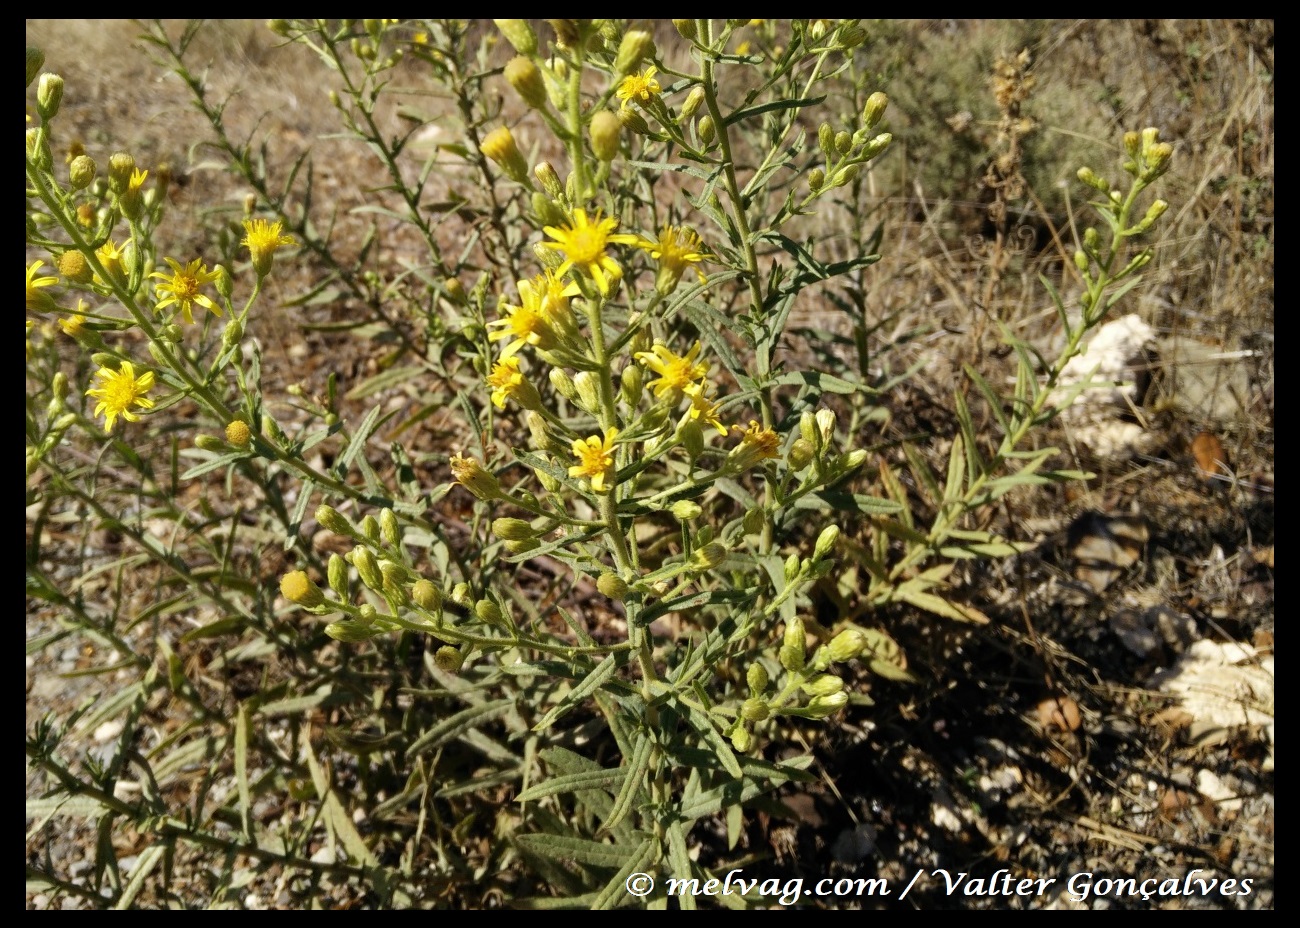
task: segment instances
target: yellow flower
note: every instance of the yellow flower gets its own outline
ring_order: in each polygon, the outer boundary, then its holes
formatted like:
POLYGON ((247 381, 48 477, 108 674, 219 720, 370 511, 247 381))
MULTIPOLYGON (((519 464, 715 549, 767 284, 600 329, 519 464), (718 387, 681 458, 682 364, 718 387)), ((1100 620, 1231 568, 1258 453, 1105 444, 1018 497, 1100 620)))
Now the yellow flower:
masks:
POLYGON ((86 318, 82 312, 86 307, 85 300, 79 300, 77 313, 59 320, 59 326, 65 335, 78 340, 84 333, 86 318))
POLYGON ((619 430, 613 427, 606 429, 603 440, 600 436, 592 436, 585 439, 575 439, 572 444, 572 450, 580 463, 569 468, 569 476, 589 478, 592 491, 600 493, 605 491, 607 478, 614 474, 615 466, 612 452, 619 430))
MULTIPOLYGON (((119 281, 124 280, 126 264, 130 242, 119 249, 110 238, 95 252, 97 258, 112 278, 119 281)), ((107 285, 106 281, 97 281, 102 284, 107 285)))
POLYGON ((156 305, 155 310, 159 311, 175 303, 179 307, 187 323, 193 323, 192 305, 196 303, 218 316, 222 315, 221 308, 208 297, 200 292, 201 286, 214 282, 218 276, 217 272, 208 272, 201 259, 194 259, 185 269, 173 259, 165 258, 166 262, 173 268, 171 276, 162 271, 155 271, 149 276, 163 280, 157 287, 158 293, 165 293, 167 297, 156 305))
MULTIPOLYGON (((687 268, 696 265, 710 257, 702 248, 702 242, 695 232, 685 227, 664 226, 657 240, 639 239, 637 246, 649 252, 659 266, 656 278, 656 290, 665 296, 673 291, 687 268)), ((694 267, 701 283, 705 282, 705 276, 699 268, 694 267)))
POLYGON ((614 232, 619 222, 612 218, 601 218, 598 211, 593 221, 589 220, 584 209, 578 208, 572 212, 570 225, 562 227, 545 226, 544 232, 557 241, 541 243, 545 247, 562 252, 566 259, 555 271, 555 277, 562 277, 566 271, 575 266, 594 279, 603 294, 611 293, 610 278, 616 281, 622 277, 622 268, 604 252, 610 243, 635 245, 639 240, 635 235, 614 232))
POLYGON ((132 364, 124 360, 118 371, 102 366, 95 375, 103 380, 101 384, 86 391, 87 395, 99 400, 92 415, 105 414, 105 428, 111 431, 119 415, 129 421, 137 421, 139 416, 130 410, 133 405, 147 410, 155 405, 145 395, 155 384, 155 375, 150 370, 137 377, 132 364))
POLYGON ((508 357, 495 364, 492 371, 487 378, 488 385, 493 388, 491 395, 492 402, 499 409, 504 409, 507 399, 513 399, 524 409, 538 409, 542 403, 536 389, 521 371, 519 357, 508 357))
POLYGON ((779 438, 773 430, 763 427, 755 420, 751 420, 747 429, 737 425, 731 427, 736 431, 743 432, 740 443, 728 455, 728 463, 735 471, 743 471, 766 459, 778 457, 779 438))
POLYGON ((684 389, 691 401, 691 408, 687 411, 690 418, 717 429, 720 434, 724 436, 728 433, 728 427, 719 419, 720 404, 716 403, 706 395, 704 389, 699 385, 694 384, 684 389))
POLYGON ((507 316, 487 324, 491 327, 501 327, 499 331, 489 333, 489 341, 512 339, 501 352, 502 361, 516 354, 525 344, 547 350, 557 345, 556 335, 543 302, 544 294, 541 288, 534 286, 534 281, 518 281, 517 286, 520 297, 520 305, 514 306, 503 302, 500 308, 507 316))
POLYGON ((44 261, 36 261, 30 266, 26 268, 26 310, 37 313, 43 313, 56 308, 53 298, 48 293, 44 293, 41 289, 57 284, 60 279, 56 276, 37 277, 40 268, 44 265, 44 261))
POLYGON ((263 277, 271 270, 276 250, 281 247, 295 245, 296 241, 293 237, 282 234, 284 225, 279 221, 272 223, 266 220, 243 220, 246 236, 240 243, 249 249, 254 270, 258 277, 263 277))
POLYGON ((662 343, 656 342, 650 352, 638 352, 636 358, 660 377, 650 386, 656 397, 662 400, 667 396, 673 404, 680 399, 680 393, 688 388, 696 380, 704 377, 707 373, 707 365, 695 363, 702 347, 698 340, 684 357, 678 356, 662 343))
POLYGON ((661 86, 654 76, 657 72, 657 67, 651 66, 639 74, 630 74, 621 81, 616 92, 619 99, 623 101, 624 106, 634 101, 645 107, 661 93, 661 86))

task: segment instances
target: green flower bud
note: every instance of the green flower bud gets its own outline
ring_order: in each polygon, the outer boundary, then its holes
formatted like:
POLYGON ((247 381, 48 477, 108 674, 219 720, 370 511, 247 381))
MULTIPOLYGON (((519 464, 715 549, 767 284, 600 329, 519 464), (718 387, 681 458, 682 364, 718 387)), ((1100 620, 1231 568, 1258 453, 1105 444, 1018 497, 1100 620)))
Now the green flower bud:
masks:
POLYGON ((348 566, 346 561, 338 553, 332 553, 329 559, 327 569, 328 582, 331 589, 340 599, 347 599, 349 591, 348 566))
POLYGON ((381 544, 381 539, 379 525, 376 519, 371 515, 367 514, 361 521, 359 526, 361 534, 371 543, 377 545, 381 544))
POLYGON ((512 555, 521 555, 540 547, 539 541, 535 538, 513 540, 504 542, 504 546, 507 552, 512 555))
POLYGON ((197 448, 208 451, 222 451, 227 450, 227 446, 225 442, 215 436, 205 434, 201 434, 195 437, 194 443, 197 448))
POLYGON ((1078 270, 1086 272, 1089 268, 1090 262, 1085 252, 1078 250, 1073 255, 1074 262, 1078 270))
POLYGON ((689 41, 693 41, 696 37, 697 33, 697 25, 695 19, 673 19, 672 21, 675 28, 681 36, 689 41))
POLYGON ((335 534, 353 536, 355 532, 349 520, 331 506, 323 504, 316 509, 315 519, 322 527, 335 534))
POLYGON ((537 536, 537 532, 528 521, 516 518, 501 517, 494 520, 491 527, 493 534, 504 540, 523 540, 532 539, 537 536))
POLYGON ((678 428, 678 438, 692 460, 698 459, 703 450, 703 431, 698 420, 688 419, 678 428))
POLYGON ((136 167, 134 159, 128 152, 117 152, 110 156, 109 165, 109 179, 110 189, 115 193, 120 195, 127 190, 136 167))
POLYGON ((452 601, 462 606, 468 607, 471 602, 471 597, 469 585, 465 582, 459 582, 452 588, 451 597, 452 601))
POLYGON ((696 550, 693 557, 693 565, 700 570, 706 570, 718 567, 726 558, 728 554, 727 548, 719 542, 710 542, 696 550))
POLYGON ((679 121, 684 122, 694 117, 705 99, 705 91, 702 86, 696 85, 689 92, 678 113, 679 121))
POLYGON ((807 180, 809 189, 812 193, 816 193, 823 188, 825 181, 825 172, 820 168, 814 168, 809 172, 807 180))
POLYGON ((351 561, 365 585, 374 592, 382 593, 383 587, 383 577, 379 569, 378 562, 370 550, 363 546, 357 546, 350 553, 351 561))
POLYGON ((538 41, 535 33, 527 21, 523 19, 494 19, 493 22, 518 54, 527 56, 536 55, 538 48, 538 41))
POLYGON ((401 544, 402 532, 395 513, 389 508, 381 509, 379 520, 380 536, 385 544, 397 549, 401 544))
POLYGON ((578 403, 587 411, 594 414, 600 410, 599 381, 591 371, 581 371, 574 378, 574 385, 576 389, 578 403))
POLYGON ((601 110, 592 116, 589 126, 589 136, 593 152, 600 161, 609 162, 615 159, 619 153, 622 124, 617 114, 608 110, 601 110))
POLYGON ((858 47, 866 41, 867 35, 866 31, 860 27, 848 25, 843 25, 837 35, 840 46, 846 49, 850 49, 858 47))
POLYGON ((489 501, 503 496, 499 482, 495 475, 485 469, 481 463, 472 458, 466 458, 457 454, 451 457, 450 464, 453 479, 480 500, 489 501))
POLYGON ((754 696, 761 695, 767 688, 770 682, 768 671, 762 663, 757 661, 749 666, 746 676, 749 689, 754 696))
POLYGON ((893 137, 891 133, 880 133, 865 145, 859 157, 864 161, 872 160, 880 154, 892 144, 893 137))
POLYGON ((783 636, 783 648, 796 651, 802 656, 805 651, 805 631, 804 624, 801 618, 797 616, 786 624, 783 636))
POLYGON ((510 129, 503 126, 494 130, 484 137, 480 144, 480 150, 485 157, 497 164, 506 175, 516 182, 526 186, 529 185, 529 171, 527 163, 518 149, 510 129))
POLYGON ((548 377, 552 385, 559 394, 572 402, 576 402, 578 398, 577 390, 573 380, 562 368, 554 367, 548 371, 548 377))
POLYGON ((409 578, 409 574, 403 565, 386 559, 380 561, 379 565, 382 579, 382 587, 385 594, 402 598, 406 596, 405 584, 409 578))
POLYGON ((731 744, 736 751, 743 754, 748 752, 753 747, 753 736, 744 726, 739 726, 731 732, 730 736, 731 744))
POLYGON ((829 123, 822 123, 818 130, 818 137, 819 147, 828 160, 834 160, 836 156, 835 143, 835 130, 831 127, 829 123))
POLYGON ((814 560, 820 560, 826 557, 833 549, 840 535, 840 528, 833 524, 824 528, 819 535, 815 545, 814 560))
POLYGON ((848 703, 848 694, 842 691, 828 695, 814 697, 809 703, 807 708, 812 718, 825 718, 843 708, 848 703))
POLYGON ((1084 236, 1084 248, 1091 254, 1096 254, 1100 244, 1100 237, 1096 228, 1092 227, 1088 227, 1085 231, 1084 236))
POLYGON ((501 609, 494 601, 484 599, 477 602, 474 606, 474 611, 477 617, 482 621, 491 625, 498 625, 504 622, 504 615, 501 609))
POLYGON ((622 601, 628 593, 629 586, 623 579, 613 572, 607 571, 600 575, 597 581, 597 588, 604 595, 616 601, 622 601))
POLYGON ((435 652, 434 659, 435 666, 446 673, 457 673, 463 665, 464 657, 458 649, 450 645, 444 645, 435 652))
POLYGON ((540 70, 532 60, 526 57, 520 56, 514 58, 505 66, 504 75, 509 83, 529 107, 535 109, 544 109, 548 101, 546 85, 540 70))
POLYGON ((802 689, 807 693, 815 697, 822 696, 828 696, 841 692, 844 688, 844 683, 839 677, 824 673, 811 678, 802 685, 802 689))
POLYGON ((38 85, 37 98, 38 112, 44 122, 49 122, 57 115, 60 107, 64 89, 64 81, 61 76, 51 73, 46 73, 41 75, 38 85))
POLYGON ((792 444, 788 457, 790 468, 794 471, 801 470, 810 464, 815 456, 815 447, 807 441, 801 437, 792 444))
POLYGON ((680 523, 686 523, 698 518, 702 514, 703 510, 698 504, 691 500, 679 500, 670 507, 670 511, 676 520, 680 523))
POLYGON ((353 620, 344 620, 337 622, 331 623, 325 627, 325 633, 333 639, 349 643, 356 643, 365 641, 381 633, 381 631, 370 627, 364 623, 353 620))
POLYGON ((836 172, 830 179, 830 185, 832 188, 841 187, 849 184, 857 177, 860 170, 860 164, 850 164, 836 172))
POLYGON ((97 174, 97 165, 91 157, 83 154, 73 159, 69 167, 69 183, 73 190, 82 190, 90 186, 97 174))
POLYGON ((765 701, 757 697, 751 697, 743 703, 740 711, 741 717, 748 721, 753 722, 763 721, 769 717, 771 713, 770 708, 765 701))
POLYGON ((632 73, 644 59, 655 55, 655 44, 650 33, 642 30, 630 30, 624 34, 620 43, 616 57, 614 71, 619 77, 632 73))
POLYGON ((637 135, 648 136, 652 135, 650 128, 639 112, 631 107, 623 107, 617 113, 621 125, 629 131, 637 135))
POLYGON ((1136 131, 1129 131, 1124 134, 1123 139, 1123 144, 1127 155, 1131 158, 1135 158, 1139 155, 1141 148, 1141 136, 1136 131))
POLYGON ((784 579, 787 585, 795 581, 800 571, 801 566, 798 554, 791 553, 785 562, 783 572, 784 579))
POLYGON ((742 518, 742 528, 745 533, 752 535, 761 533, 766 523, 766 515, 764 511, 760 506, 747 510, 742 518))
POLYGON ((843 662, 851 660, 859 656, 867 645, 867 638, 863 633, 855 629, 846 629, 835 636, 827 646, 829 656, 833 662, 843 662))
POLYGON ((848 154, 852 147, 852 135, 847 131, 841 130, 834 135, 833 142, 835 150, 842 155, 848 154))
POLYGON ((303 570, 289 572, 283 577, 280 584, 281 594, 288 600, 306 608, 314 608, 322 605, 325 601, 323 594, 319 588, 303 570))
POLYGON ((43 67, 45 60, 45 54, 38 48, 30 46, 26 46, 26 55, 25 59, 26 71, 26 82, 25 87, 29 87, 32 82, 40 72, 43 67))
POLYGON ((630 408, 635 408, 640 399, 643 385, 643 377, 642 370, 637 364, 631 364, 623 369, 620 378, 620 390, 624 401, 630 408))
POLYGON ((863 111, 863 127, 868 131, 874 129, 883 116, 888 105, 887 95, 878 91, 869 96, 863 111))
POLYGON ((411 591, 412 598, 416 605, 429 612, 438 612, 442 606, 442 596, 436 585, 428 579, 421 579, 414 584, 411 591))
POLYGON ((716 129, 712 116, 706 115, 701 117, 697 125, 698 136, 702 143, 707 147, 711 146, 716 138, 716 129))
POLYGON ((372 626, 378 615, 378 611, 374 605, 367 603, 359 606, 356 620, 359 625, 366 627, 372 626))

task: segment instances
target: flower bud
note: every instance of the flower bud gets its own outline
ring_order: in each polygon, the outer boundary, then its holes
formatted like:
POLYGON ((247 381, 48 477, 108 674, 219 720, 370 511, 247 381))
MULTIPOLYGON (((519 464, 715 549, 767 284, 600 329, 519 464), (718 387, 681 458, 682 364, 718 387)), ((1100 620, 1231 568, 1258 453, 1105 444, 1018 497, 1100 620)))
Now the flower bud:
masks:
POLYGON ((647 57, 652 57, 655 53, 655 44, 650 33, 642 30, 630 30, 622 36, 616 57, 614 70, 616 75, 621 77, 630 73, 647 57))
POLYGON ((629 131, 637 135, 648 136, 652 134, 648 124, 638 111, 631 107, 620 108, 617 114, 620 124, 629 131))
POLYGON ((116 152, 109 159, 109 182, 111 190, 118 195, 125 193, 129 187, 131 180, 136 168, 134 159, 128 152, 116 152))
POLYGON ((757 661, 749 666, 746 676, 748 686, 753 696, 761 695, 767 688, 770 682, 768 672, 762 663, 757 661))
POLYGON ((670 507, 670 511, 676 520, 680 523, 686 523, 698 518, 702 514, 703 510, 698 504, 691 500, 679 500, 670 507))
POLYGON ((875 158, 892 144, 893 137, 891 133, 882 133, 877 135, 866 144, 862 150, 859 157, 864 161, 868 161, 875 158))
POLYGON ((832 661, 837 662, 844 662, 856 658, 867 645, 867 638, 863 633, 855 629, 846 629, 835 636, 827 646, 828 652, 832 661))
POLYGON ((818 135, 819 147, 828 160, 834 160, 836 155, 835 146, 835 132, 829 123, 822 123, 818 130, 818 135))
POLYGON ((372 515, 367 514, 361 521, 359 526, 360 532, 369 542, 376 545, 380 544, 380 534, 378 522, 372 515))
POLYGON ((846 692, 841 691, 829 695, 821 696, 815 696, 809 703, 807 708, 812 718, 824 718, 843 708, 848 703, 848 696, 846 692))
POLYGON ((64 89, 64 81, 61 76, 51 73, 46 73, 41 75, 38 85, 37 98, 38 112, 44 122, 52 120, 58 113, 60 107, 64 89))
POLYGON ((833 174, 830 179, 830 186, 833 188, 845 186, 853 181, 857 177, 860 170, 860 165, 855 163, 846 166, 833 174))
POLYGON ((630 408, 635 408, 640 399, 643 386, 643 376, 642 369, 637 364, 631 364, 624 368, 620 376, 620 390, 624 401, 630 408))
POLYGON ((619 153, 622 124, 618 116, 609 110, 601 110, 592 116, 589 126, 589 135, 593 152, 600 161, 607 162, 614 160, 619 153))
POLYGON ((696 113, 705 100, 705 90, 701 85, 695 85, 688 94, 679 111, 679 120, 683 122, 692 118, 696 113))
POLYGON ((484 599, 477 602, 474 606, 475 615, 482 621, 491 625, 498 625, 504 622, 504 615, 501 609, 494 601, 484 599))
POLYGON ((1095 254, 1100 244, 1100 237, 1098 231, 1093 227, 1089 227, 1085 230, 1084 237, 1084 249, 1090 253, 1095 254))
POLYGON ((711 146, 716 137, 716 129, 712 116, 706 115, 701 117, 697 125, 697 130, 699 138, 706 147, 711 146))
POLYGON ((330 555, 327 567, 327 576, 329 585, 332 591, 342 599, 347 599, 349 592, 348 565, 344 558, 336 553, 330 555))
POLYGON ((333 639, 348 643, 356 643, 365 641, 381 633, 380 630, 374 629, 365 623, 354 620, 345 620, 328 624, 325 629, 325 633, 333 639))
POLYGON ((823 188, 825 181, 825 172, 820 168, 814 168, 809 173, 807 179, 809 190, 814 194, 823 188))
POLYGON ((1078 271, 1086 272, 1089 268, 1090 264, 1087 254, 1081 250, 1077 250, 1072 257, 1078 271))
POLYGON ((735 751, 743 754, 748 752, 753 747, 753 736, 744 726, 739 726, 731 732, 730 737, 731 743, 735 751))
POLYGON ((519 55, 535 55, 538 49, 538 38, 526 19, 494 19, 493 22, 519 55))
POLYGON ((505 66, 504 75, 509 83, 529 107, 535 109, 545 109, 548 100, 546 85, 540 70, 531 59, 518 55, 505 66))
POLYGON ((93 273, 85 257, 79 250, 69 250, 62 253, 57 260, 57 265, 60 275, 70 281, 80 284, 88 284, 93 277, 93 273))
POLYGON ((763 699, 756 697, 751 697, 742 704, 740 712, 741 717, 748 721, 753 722, 763 721, 769 717, 771 713, 770 708, 763 699))
POLYGON ((486 470, 477 460, 456 454, 451 457, 450 466, 454 480, 465 488, 478 499, 486 501, 500 498, 504 495, 495 475, 486 470))
POLYGON ((30 46, 26 46, 26 55, 25 59, 26 71, 26 82, 25 87, 30 85, 39 73, 45 62, 45 56, 42 50, 38 48, 30 46))
POLYGON ((436 585, 428 579, 421 579, 414 584, 411 591, 411 596, 416 605, 429 612, 436 612, 442 608, 442 596, 436 585))
POLYGON ((314 608, 324 604, 324 596, 319 588, 304 571, 291 571, 282 577, 280 588, 284 598, 306 608, 314 608))
POLYGON ((379 563, 382 580, 383 593, 401 602, 407 602, 409 595, 404 585, 410 577, 407 571, 402 565, 392 561, 384 560, 379 563))
POLYGON ((746 511, 742 519, 742 528, 745 533, 750 535, 759 534, 763 529, 766 523, 766 514, 761 507, 756 507, 746 511))
POLYGON ((491 525, 492 533, 503 540, 510 540, 515 541, 536 538, 537 532, 530 523, 522 519, 501 517, 494 520, 491 525))
POLYGON ((692 460, 698 459, 703 450, 703 432, 699 421, 695 419, 688 419, 678 428, 678 438, 692 460))
POLYGON ((204 434, 196 436, 194 442, 195 446, 201 450, 210 451, 222 451, 227 450, 227 444, 215 436, 204 434))
POLYGON ((472 603, 471 592, 468 583, 462 581, 454 585, 451 592, 451 597, 452 601, 467 608, 472 603))
POLYGON ((805 682, 801 687, 805 692, 815 697, 820 696, 828 696, 841 692, 844 688, 844 683, 840 678, 831 674, 822 673, 805 682))
POLYGON ((507 176, 518 183, 528 185, 529 172, 527 164, 517 147, 511 131, 506 127, 499 127, 483 138, 479 148, 482 154, 498 165, 507 176))
POLYGON ((39 128, 26 129, 25 138, 26 149, 33 164, 41 170, 50 170, 53 165, 53 155, 48 140, 48 134, 39 128))
POLYGON ((381 510, 379 520, 380 536, 384 543, 393 548, 399 547, 401 543, 401 529, 395 514, 391 509, 387 507, 381 510))
POLYGON ((599 383, 595 375, 589 371, 581 371, 574 378, 574 385, 576 390, 578 403, 587 411, 594 414, 600 410, 599 383))
POLYGON ((673 19, 672 22, 677 31, 681 36, 689 41, 693 41, 697 35, 697 25, 695 19, 673 19))
POLYGON ((800 570, 800 560, 797 554, 793 553, 789 555, 784 564, 783 571, 783 576, 787 585, 793 582, 797 577, 800 570))
POLYGON ((366 547, 358 545, 351 551, 349 556, 363 582, 368 588, 377 593, 383 593, 383 576, 380 571, 378 563, 372 552, 366 547))
POLYGON ((840 528, 836 525, 832 524, 823 529, 817 539, 814 552, 814 560, 824 559, 833 549, 840 535, 840 528))
POLYGON ((803 469, 811 463, 816 454, 815 447, 802 437, 793 442, 789 452, 788 460, 791 470, 796 472, 803 469))
POLYGON ((852 147, 852 135, 847 131, 841 130, 834 135, 833 142, 835 150, 842 155, 848 154, 852 147))
POLYGON ((1143 178, 1149 180, 1159 176, 1167 171, 1173 154, 1173 146, 1166 142, 1151 146, 1146 152, 1145 158, 1146 164, 1146 170, 1143 174, 1143 178))
POLYGON ((97 174, 97 166, 94 160, 87 155, 82 154, 72 160, 69 167, 69 183, 73 190, 82 190, 90 186, 97 174))
POLYGON ((434 662, 438 669, 448 673, 457 673, 463 665, 464 657, 456 647, 449 645, 444 645, 435 651, 434 662))
POLYGON ((248 424, 236 418, 226 425, 225 430, 226 441, 233 447, 241 449, 248 447, 251 440, 251 431, 248 424))
POLYGON ((315 519, 322 527, 335 534, 352 536, 356 533, 348 519, 331 506, 323 504, 316 509, 315 519))
POLYGON ((715 568, 724 562, 728 554, 727 548, 719 542, 711 542, 695 550, 693 558, 693 565, 700 570, 706 570, 715 568))
POLYGON ((616 574, 610 571, 606 571, 600 575, 597 581, 597 588, 604 595, 616 601, 622 601, 627 595, 629 588, 628 584, 616 574))
POLYGON ((564 195, 563 187, 553 166, 548 161, 541 161, 534 168, 534 174, 541 184, 546 195, 554 200, 561 200, 564 195))
POLYGON ((866 102, 863 112, 863 127, 868 131, 874 129, 883 116, 888 105, 888 96, 882 92, 877 91, 871 94, 866 102))

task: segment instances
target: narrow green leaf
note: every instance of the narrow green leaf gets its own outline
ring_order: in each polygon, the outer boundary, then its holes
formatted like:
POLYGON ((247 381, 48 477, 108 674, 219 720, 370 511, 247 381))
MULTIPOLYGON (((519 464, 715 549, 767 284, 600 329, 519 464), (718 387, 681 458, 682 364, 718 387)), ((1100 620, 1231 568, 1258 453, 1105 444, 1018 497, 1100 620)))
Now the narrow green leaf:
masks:
POLYGON ((563 715, 579 704, 604 684, 627 659, 627 652, 617 652, 606 657, 576 686, 557 704, 550 709, 543 718, 534 725, 532 730, 536 732, 544 731, 563 715))
POLYGON ((248 840, 250 836, 250 821, 251 795, 249 785, 247 764, 248 742, 248 715, 246 703, 240 703, 236 717, 234 758, 241 824, 244 838, 248 840))
POLYGON ((653 739, 645 731, 639 731, 637 735, 632 757, 626 768, 626 774, 620 787, 610 814, 602 826, 601 831, 606 833, 611 832, 621 823, 633 807, 648 769, 654 745, 653 739))
POLYGON ((594 910, 604 910, 613 908, 620 902, 628 898, 627 880, 634 873, 642 872, 651 862, 660 848, 655 838, 646 838, 624 865, 602 889, 590 906, 594 910))
MULTIPOLYGON (((667 827, 668 858, 674 878, 681 880, 689 880, 692 876, 692 867, 687 844, 685 831, 680 821, 674 820, 667 827)), ((678 897, 681 910, 695 910, 696 906, 693 894, 683 893, 678 897)))
POLYGON ((625 775, 625 770, 621 769, 603 769, 569 774, 551 778, 527 788, 516 796, 515 802, 529 802, 552 795, 595 789, 605 789, 612 790, 618 787, 625 775))
POLYGON ((777 100, 737 110, 725 117, 723 121, 725 126, 729 126, 748 118, 769 112, 793 109, 799 109, 818 105, 826 99, 824 95, 819 97, 777 100))
POLYGON ((606 868, 623 866, 635 857, 637 852, 634 848, 584 839, 573 836, 541 833, 516 835, 514 841, 524 850, 530 853, 560 861, 606 868))
POLYGON ((433 749, 465 732, 479 724, 503 715, 514 707, 514 700, 501 700, 470 707, 441 721, 426 731, 406 750, 405 755, 409 758, 433 749))

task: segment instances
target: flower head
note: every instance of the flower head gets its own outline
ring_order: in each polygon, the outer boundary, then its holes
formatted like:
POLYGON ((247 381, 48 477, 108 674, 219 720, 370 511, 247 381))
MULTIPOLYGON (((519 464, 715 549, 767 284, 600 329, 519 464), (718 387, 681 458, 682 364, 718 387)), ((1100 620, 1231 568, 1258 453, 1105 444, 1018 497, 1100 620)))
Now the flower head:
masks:
POLYGON ((243 224, 247 235, 240 243, 249 249, 254 270, 258 277, 263 277, 271 270, 276 250, 281 247, 295 245, 296 241, 291 236, 283 235, 283 224, 279 220, 273 223, 259 218, 258 220, 244 220, 243 224))
POLYGON ((705 279, 703 272, 695 266, 709 257, 696 233, 688 228, 682 227, 664 226, 657 240, 639 239, 637 246, 649 252, 659 266, 656 278, 656 290, 662 295, 667 295, 675 289, 687 267, 693 267, 702 284, 705 279))
POLYGON ((488 385, 492 388, 491 398, 494 405, 499 409, 504 409, 507 399, 513 399, 524 409, 535 409, 541 406, 540 396, 535 388, 520 369, 519 357, 508 357, 495 364, 492 371, 487 378, 488 385))
POLYGON ((451 457, 449 462, 454 480, 466 488, 477 498, 484 501, 501 498, 503 494, 497 478, 478 461, 456 454, 451 457))
POLYGON ((724 437, 728 432, 728 427, 719 419, 720 404, 714 402, 712 398, 707 396, 702 386, 694 384, 684 388, 691 401, 691 406, 688 412, 689 418, 714 428, 724 437))
POLYGON ((502 303, 500 307, 505 316, 487 325, 500 329, 489 334, 489 341, 511 339, 502 351, 502 360, 510 358, 527 344, 547 351, 559 343, 545 302, 546 292, 533 281, 524 280, 517 283, 520 300, 519 306, 502 303))
POLYGON ((604 437, 596 436, 574 440, 572 444, 572 450, 580 463, 569 468, 569 476, 587 478, 593 491, 599 493, 604 492, 607 487, 607 479, 614 474, 615 468, 613 453, 614 442, 618 434, 618 429, 612 427, 605 430, 604 437))
POLYGON ((222 311, 218 305, 199 291, 203 285, 212 283, 219 277, 216 272, 207 270, 201 259, 194 259, 185 269, 172 258, 165 258, 174 271, 170 275, 162 271, 155 271, 149 276, 162 280, 156 287, 160 294, 167 294, 156 306, 154 310, 159 311, 173 304, 178 305, 187 323, 193 323, 192 305, 196 303, 218 316, 222 316, 222 311))
POLYGON ((138 421, 139 416, 130 410, 133 405, 147 410, 155 405, 145 395, 155 384, 155 375, 150 370, 137 377, 131 362, 123 361, 118 371, 103 366, 95 373, 102 381, 98 386, 87 389, 87 395, 99 400, 92 415, 104 414, 106 430, 112 430, 118 415, 129 421, 138 421))
POLYGON ((707 365, 695 363, 703 347, 698 340, 683 358, 661 343, 654 344, 651 351, 637 353, 634 357, 660 376, 650 387, 658 400, 667 397, 673 403, 680 399, 680 394, 693 384, 696 380, 704 377, 708 370, 707 365))
MULTIPOLYGON (((129 242, 119 249, 112 240, 108 240, 94 252, 100 263, 113 279, 120 281, 124 279, 130 244, 129 242)), ((105 285, 109 285, 96 277, 97 281, 105 285)))
POLYGON ((619 222, 612 218, 601 218, 599 212, 590 221, 584 209, 579 208, 572 211, 570 224, 562 227, 546 226, 544 232, 557 241, 541 243, 543 247, 559 251, 565 256, 565 260, 554 272, 560 278, 570 268, 576 266, 595 280, 602 293, 607 295, 612 291, 611 278, 615 281, 622 278, 622 268, 604 252, 610 243, 635 245, 639 240, 635 235, 614 232, 619 222))
POLYGON ((44 261, 36 261, 30 266, 26 268, 26 310, 37 313, 43 313, 56 308, 53 298, 41 289, 57 284, 60 279, 56 276, 48 276, 38 277, 39 270, 44 265, 44 261))
POLYGON ((632 102, 636 102, 643 106, 649 105, 661 93, 661 86, 654 76, 657 72, 657 67, 651 66, 642 72, 628 75, 620 83, 616 93, 625 106, 632 102))
POLYGON ((747 429, 737 425, 732 427, 734 431, 742 432, 741 441, 729 454, 728 464, 737 471, 746 470, 764 460, 778 457, 779 437, 772 429, 763 427, 755 420, 750 420, 747 429))

